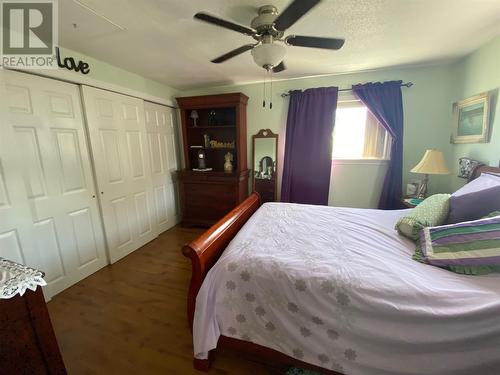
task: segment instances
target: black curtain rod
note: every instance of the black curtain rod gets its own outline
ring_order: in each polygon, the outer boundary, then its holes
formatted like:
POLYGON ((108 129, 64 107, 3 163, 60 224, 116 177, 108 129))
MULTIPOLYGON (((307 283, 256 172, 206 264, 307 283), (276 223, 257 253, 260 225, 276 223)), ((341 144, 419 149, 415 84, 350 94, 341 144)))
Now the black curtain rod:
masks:
MULTIPOLYGON (((409 87, 413 86, 413 84, 412 82, 406 82, 408 83, 403 83, 402 82, 401 87, 409 87)), ((352 91, 352 88, 346 88, 342 89, 337 90, 340 92, 352 91)), ((281 97, 286 97, 290 95, 290 91, 288 91, 286 92, 281 94, 281 97)))

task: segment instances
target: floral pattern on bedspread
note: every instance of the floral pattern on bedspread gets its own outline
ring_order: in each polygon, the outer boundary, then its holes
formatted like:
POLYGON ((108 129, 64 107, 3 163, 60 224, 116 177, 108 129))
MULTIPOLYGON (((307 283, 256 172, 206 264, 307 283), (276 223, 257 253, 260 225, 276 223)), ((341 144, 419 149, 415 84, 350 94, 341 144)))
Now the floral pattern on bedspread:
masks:
POLYGON ((500 284, 498 280, 467 279, 440 269, 423 265, 410 259, 415 244, 396 234, 393 227, 403 211, 362 210, 290 204, 267 203, 260 207, 239 232, 207 275, 197 297, 193 333, 195 357, 206 358, 208 351, 215 348, 220 335, 241 339, 274 349, 303 361, 346 374, 466 374, 473 370, 483 370, 499 361, 495 348, 500 348, 500 284), (498 327, 498 336, 488 331, 472 348, 469 338, 485 327, 498 327), (467 326, 460 313, 475 308, 477 313, 468 315, 467 326), (446 351, 433 350, 445 342, 446 351), (476 309, 484 304, 486 310, 476 309), (423 364, 421 355, 428 359, 423 364), (463 354, 470 349, 471 355, 463 354))
MULTIPOLYGON (((341 231, 336 231, 332 242, 332 236, 325 237, 322 248, 318 248, 317 237, 314 242, 308 241, 310 227, 298 228, 295 223, 310 219, 297 205, 285 205, 278 212, 270 205, 263 205, 259 212, 259 220, 255 220, 250 238, 240 242, 236 240, 220 261, 226 270, 224 274, 222 303, 225 309, 224 319, 219 320, 221 334, 272 347, 295 358, 338 371, 343 371, 346 361, 357 361, 356 348, 343 342, 343 332, 350 330, 355 321, 351 309, 351 298, 348 292, 360 283, 350 271, 343 267, 343 259, 349 256, 349 239, 343 236, 341 231), (301 266, 310 270, 311 276, 304 278, 288 267, 289 260, 301 262, 301 266), (314 344, 319 336, 332 342, 328 347, 316 348, 314 344), (313 307, 318 304, 327 307, 328 316, 313 307), (300 240, 291 245, 285 238, 292 235, 300 240), (295 337, 301 339, 291 343, 290 338, 290 329, 295 330, 295 337), (290 233, 290 228, 294 228, 294 233, 290 233), (231 260, 237 254, 237 260, 231 260)), ((317 223, 322 227, 339 228, 341 223, 328 221, 317 223)))

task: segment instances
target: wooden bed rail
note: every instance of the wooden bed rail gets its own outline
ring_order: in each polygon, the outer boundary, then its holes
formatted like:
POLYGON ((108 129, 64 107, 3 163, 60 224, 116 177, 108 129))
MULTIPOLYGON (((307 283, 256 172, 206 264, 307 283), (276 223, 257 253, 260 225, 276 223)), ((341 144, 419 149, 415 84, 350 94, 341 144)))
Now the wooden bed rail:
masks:
POLYGON ((191 259, 192 265, 192 275, 188 294, 187 309, 189 325, 192 331, 196 299, 198 292, 207 273, 219 258, 226 247, 239 230, 259 207, 261 202, 258 194, 254 192, 241 203, 199 237, 182 248, 183 255, 191 259))

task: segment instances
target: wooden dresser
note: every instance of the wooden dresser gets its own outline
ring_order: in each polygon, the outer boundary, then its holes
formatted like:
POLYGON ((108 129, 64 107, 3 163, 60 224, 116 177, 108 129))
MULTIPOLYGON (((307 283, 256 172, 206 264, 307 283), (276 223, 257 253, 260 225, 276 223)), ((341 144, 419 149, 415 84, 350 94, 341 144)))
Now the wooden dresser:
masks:
POLYGON ((177 98, 181 114, 185 168, 178 172, 179 189, 182 215, 182 225, 189 226, 210 226, 217 221, 248 196, 248 184, 249 172, 247 165, 246 112, 248 97, 241 93, 232 93, 228 94, 177 98), (225 170, 225 156, 229 153, 232 158, 232 171, 225 170), (200 152, 203 156, 206 165, 200 166, 199 159, 200 152), (194 171, 203 166, 210 171, 194 171))
POLYGON ((22 296, 17 295, 9 299, 0 299, 0 374, 66 374, 66 370, 62 359, 40 285, 35 292, 29 290, 22 296))
POLYGON ((275 194, 275 188, 276 184, 274 178, 268 179, 256 178, 254 182, 255 190, 260 194, 261 203, 272 202, 276 201, 275 194))

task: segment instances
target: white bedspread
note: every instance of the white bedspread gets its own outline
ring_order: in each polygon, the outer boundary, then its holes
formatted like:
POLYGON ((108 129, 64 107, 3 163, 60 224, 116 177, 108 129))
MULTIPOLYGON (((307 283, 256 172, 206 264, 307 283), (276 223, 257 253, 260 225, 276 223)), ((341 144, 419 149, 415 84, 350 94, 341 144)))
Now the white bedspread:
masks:
POLYGON ((445 375, 500 374, 500 276, 464 276, 411 260, 414 244, 395 233, 394 224, 404 211, 384 211, 273 203, 263 205, 250 219, 233 240, 207 276, 197 298, 194 326, 194 348, 196 357, 205 359, 208 351, 215 348, 220 335, 244 339, 279 351, 304 361, 351 375, 362 374, 434 374, 445 375))

